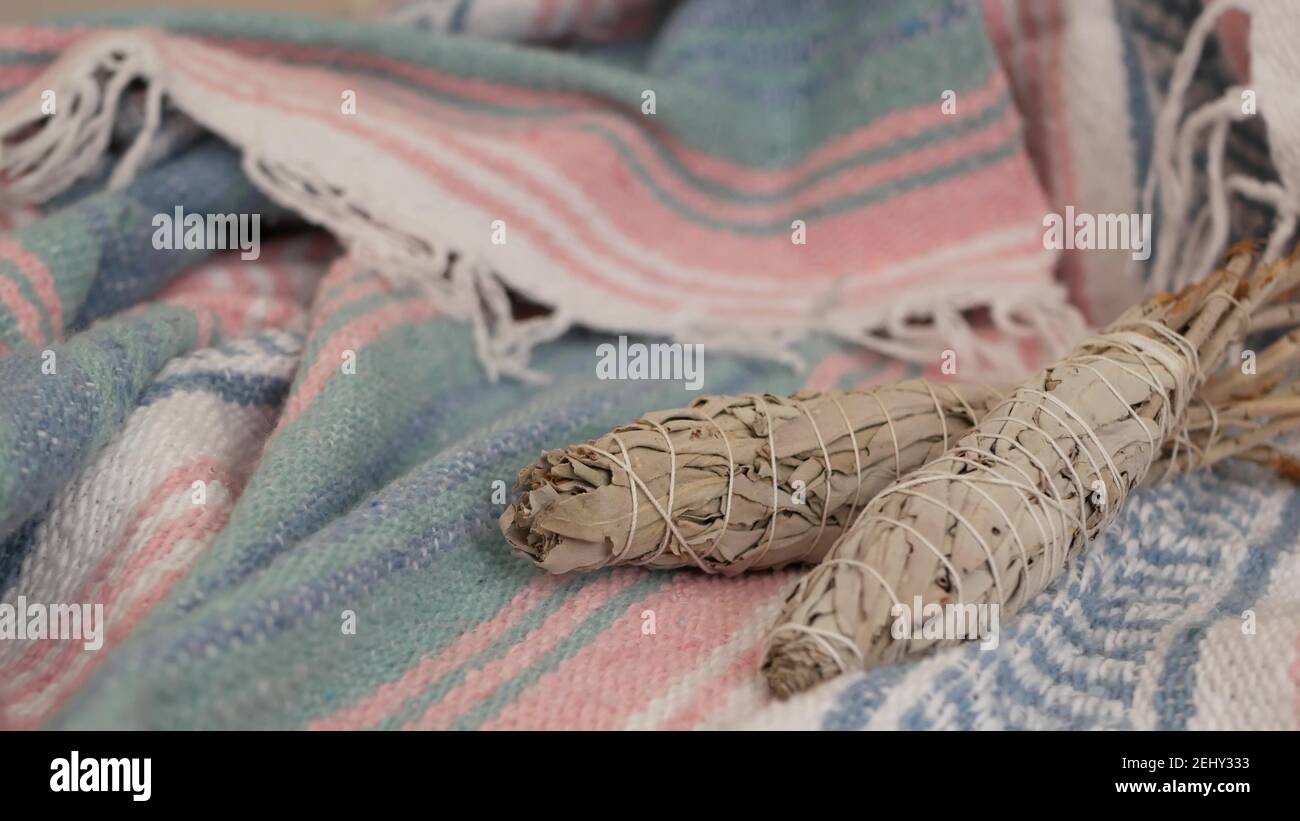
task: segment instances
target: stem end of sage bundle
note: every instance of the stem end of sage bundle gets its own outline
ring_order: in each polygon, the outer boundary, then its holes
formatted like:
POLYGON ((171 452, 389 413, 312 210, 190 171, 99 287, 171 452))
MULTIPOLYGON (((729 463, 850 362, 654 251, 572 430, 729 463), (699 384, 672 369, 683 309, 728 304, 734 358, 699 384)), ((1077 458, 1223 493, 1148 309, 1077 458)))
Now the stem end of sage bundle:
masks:
POLYGON ((762 671, 770 689, 777 697, 784 699, 837 676, 841 671, 835 660, 814 641, 807 638, 791 636, 774 640, 772 646, 774 652, 769 652, 762 671))
POLYGON ((563 528, 556 530, 541 525, 553 516, 562 496, 556 486, 565 487, 571 477, 553 475, 552 468, 563 461, 562 451, 552 451, 543 454, 539 461, 524 468, 519 474, 516 485, 517 498, 499 517, 499 526, 503 536, 513 550, 547 572, 554 574, 596 569, 604 565, 610 549, 606 541, 581 538, 579 534, 565 535, 563 528))

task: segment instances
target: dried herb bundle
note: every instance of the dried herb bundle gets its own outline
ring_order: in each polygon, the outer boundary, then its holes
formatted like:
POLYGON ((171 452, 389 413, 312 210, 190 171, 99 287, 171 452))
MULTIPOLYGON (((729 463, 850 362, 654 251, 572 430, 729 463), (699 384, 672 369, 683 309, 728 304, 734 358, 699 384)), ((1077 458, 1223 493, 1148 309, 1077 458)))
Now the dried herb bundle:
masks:
POLYGON ((689 566, 727 574, 820 559, 861 509, 880 489, 945 451, 1001 398, 997 389, 911 380, 861 391, 805 392, 789 396, 703 396, 686 408, 651 413, 592 442, 548 452, 519 474, 516 490, 523 495, 501 515, 501 529, 511 545, 547 571, 559 573, 630 563, 662 568, 689 566))
POLYGON ((786 696, 853 667, 867 667, 913 655, 961 637, 919 639, 893 636, 894 606, 914 603, 998 605, 1005 618, 1045 587, 1116 516, 1134 486, 1236 454, 1293 469, 1269 444, 1280 434, 1298 427, 1297 386, 1288 375, 1297 340, 1290 334, 1259 356, 1259 371, 1252 376, 1232 369, 1204 384, 1204 375, 1247 330, 1248 323, 1285 324, 1285 311, 1269 307, 1272 295, 1296 288, 1300 266, 1291 261, 1255 268, 1253 254, 1237 251, 1227 266, 1175 297, 1164 295, 1135 307, 1061 361, 1014 390, 941 457, 881 491, 793 593, 771 637, 763 668, 772 690, 786 696))

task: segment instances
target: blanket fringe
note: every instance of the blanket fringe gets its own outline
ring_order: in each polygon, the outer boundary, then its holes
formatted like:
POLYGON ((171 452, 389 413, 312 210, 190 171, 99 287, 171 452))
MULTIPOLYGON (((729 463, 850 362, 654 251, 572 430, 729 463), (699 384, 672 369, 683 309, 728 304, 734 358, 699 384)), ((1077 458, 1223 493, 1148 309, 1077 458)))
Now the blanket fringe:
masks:
MULTIPOLYGON (((1230 200, 1236 195, 1269 206, 1276 217, 1262 258, 1265 263, 1278 259, 1295 231, 1300 205, 1300 194, 1284 173, 1282 184, 1260 180, 1241 174, 1225 174, 1224 166, 1230 126, 1254 116, 1243 104, 1245 86, 1231 86, 1220 96, 1184 117, 1184 102, 1207 41, 1222 15, 1229 11, 1247 12, 1257 19, 1262 11, 1276 16, 1280 10, 1246 0, 1221 0, 1207 7, 1193 25, 1171 73, 1169 87, 1156 122, 1153 157, 1143 192, 1143 210, 1151 214, 1158 195, 1162 217, 1149 284, 1150 291, 1176 291, 1208 274, 1224 258, 1231 236, 1230 200), (1194 158, 1202 147, 1206 156, 1205 170, 1199 171, 1194 158), (1193 211, 1194 202, 1205 203, 1193 211)), ((1268 124, 1276 124, 1265 111, 1278 102, 1260 94, 1259 110, 1268 124)), ((1256 21, 1252 29, 1252 54, 1257 35, 1254 29, 1268 27, 1277 20, 1256 21)), ((1275 145, 1270 149, 1280 170, 1284 171, 1275 145)), ((1296 136, 1270 132, 1270 139, 1283 139, 1296 136)), ((1258 71, 1258 55, 1252 55, 1253 71, 1258 71)))
MULTIPOLYGON (((491 380, 503 375, 539 383, 548 378, 528 366, 532 350, 578 324, 619 333, 665 334, 664 317, 609 316, 602 321, 598 310, 566 311, 529 284, 467 250, 397 227, 374 212, 382 203, 343 188, 304 157, 282 147, 241 144, 245 174, 271 199, 332 231, 358 263, 372 265, 394 284, 424 287, 441 310, 471 325, 479 358, 491 380), (552 310, 545 316, 523 319, 513 317, 509 287, 552 310)), ((813 333, 822 332, 884 354, 934 367, 945 351, 955 352, 964 379, 1019 379, 1031 366, 1024 357, 1026 340, 1040 342, 1039 357, 1062 354, 1087 333, 1084 321, 1058 285, 1049 283, 989 285, 976 292, 966 286, 943 287, 867 309, 840 310, 832 303, 817 315, 783 327, 721 328, 702 316, 679 317, 669 334, 675 339, 782 362, 798 370, 804 365, 794 346, 813 333), (979 335, 967 312, 986 308, 998 333, 995 339, 979 335)), ((166 65, 146 30, 100 35, 68 51, 34 84, 0 105, 0 177, 7 199, 45 201, 96 169, 106 156, 115 120, 128 87, 142 87, 143 115, 138 133, 109 178, 110 188, 125 186, 158 153, 150 148, 159 139, 165 98, 203 127, 237 143, 213 113, 175 100, 166 65), (59 106, 53 115, 41 113, 41 89, 54 89, 59 106)))
POLYGON ((137 80, 146 84, 145 117, 138 135, 109 180, 112 187, 122 186, 139 170, 161 120, 162 88, 157 81, 160 68, 155 52, 137 39, 126 34, 98 40, 93 49, 74 48, 57 60, 42 79, 5 101, 0 113, 0 174, 7 198, 25 203, 43 202, 94 171, 109 146, 124 93, 137 80), (46 91, 53 92, 53 112, 46 114, 46 91))

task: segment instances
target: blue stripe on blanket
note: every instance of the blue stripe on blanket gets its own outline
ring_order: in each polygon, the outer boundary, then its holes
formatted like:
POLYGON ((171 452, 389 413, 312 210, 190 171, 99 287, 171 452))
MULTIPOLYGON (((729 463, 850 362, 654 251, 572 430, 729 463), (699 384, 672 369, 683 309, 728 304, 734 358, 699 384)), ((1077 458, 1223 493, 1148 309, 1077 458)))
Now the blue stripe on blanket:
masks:
POLYGON ((44 517, 44 513, 30 519, 18 528, 7 538, 0 541, 0 601, 9 601, 8 591, 17 582, 24 559, 30 550, 36 528, 44 517))
MULTIPOLYGON (((896 665, 863 673, 836 696, 821 718, 822 729, 841 730, 865 727, 892 692, 902 695, 896 726, 910 729, 972 727, 978 714, 982 726, 1022 727, 1041 724, 1080 729, 1128 725, 1136 694, 1136 670, 1159 660, 1151 656, 1159 634, 1172 623, 1150 607, 1183 612, 1201 602, 1204 588, 1188 580, 1224 571, 1225 551, 1214 543, 1239 529, 1241 519, 1258 506, 1259 495, 1248 485, 1202 476, 1181 480, 1160 494, 1145 490, 1097 549, 1076 560, 1086 562, 1053 585, 1012 622, 1003 625, 1002 646, 1011 652, 982 652, 972 645, 952 652, 946 665, 929 679, 924 692, 902 692, 915 665, 896 665), (1190 525, 1156 541, 1147 536, 1152 520, 1172 518, 1190 525)), ((1300 505, 1289 504, 1280 522, 1237 568, 1231 589, 1216 602, 1207 616, 1186 628, 1168 651, 1153 699, 1161 728, 1183 729, 1195 711, 1196 670, 1202 642, 1211 624, 1252 607, 1267 588, 1272 568, 1300 530, 1300 505)))
MULTIPOLYGON (((1117 5, 1119 0, 1113 0, 1112 13, 1116 18, 1120 37, 1128 95, 1129 126, 1130 142, 1134 149, 1136 178, 1134 187, 1139 196, 1138 207, 1141 203, 1141 195, 1150 167, 1154 120, 1151 102, 1146 85, 1146 73, 1142 65, 1134 35, 1123 26, 1123 17, 1117 5)), ((1152 228, 1153 236, 1158 235, 1158 225, 1152 228)), ((1159 219, 1153 215, 1153 221, 1159 219)))
POLYGON ((1184 630, 1172 643, 1164 661, 1158 689, 1154 699, 1159 729, 1186 729, 1187 722, 1195 712, 1196 677, 1202 642, 1211 624, 1224 617, 1239 617, 1243 611, 1252 608, 1267 589, 1274 569, 1283 552, 1294 547, 1296 536, 1300 531, 1300 505, 1293 501, 1286 506, 1280 521, 1264 544, 1251 546, 1247 555, 1238 568, 1233 586, 1206 616, 1184 630))
POLYGON ((832 708, 828 710, 823 720, 822 729, 829 730, 850 730, 864 727, 871 716, 881 705, 889 691, 902 679, 908 668, 902 665, 894 665, 883 670, 875 675, 863 677, 840 694, 832 708))
POLYGON ((291 383, 284 378, 222 370, 184 373, 169 377, 153 384, 141 395, 140 406, 148 405, 171 396, 178 392, 205 392, 217 395, 225 402, 245 406, 270 406, 282 404, 291 383))

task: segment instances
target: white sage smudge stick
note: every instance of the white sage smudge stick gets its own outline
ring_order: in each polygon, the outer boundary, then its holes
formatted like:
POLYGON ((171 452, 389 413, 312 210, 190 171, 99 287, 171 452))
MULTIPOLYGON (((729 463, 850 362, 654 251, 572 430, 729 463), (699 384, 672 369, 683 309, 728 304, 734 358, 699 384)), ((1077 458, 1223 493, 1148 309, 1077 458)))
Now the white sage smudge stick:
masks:
MULTIPOLYGON (((653 429, 656 421, 672 431, 666 439, 659 431, 642 444, 648 453, 629 448, 638 469, 638 537, 629 548, 624 537, 631 522, 633 500, 621 459, 607 457, 620 447, 610 434, 598 441, 548 452, 520 473, 515 491, 521 495, 501 516, 501 528, 508 542, 521 554, 549 572, 593 571, 613 564, 640 564, 659 569, 692 566, 732 574, 797 562, 816 563, 863 505, 893 480, 917 467, 916 460, 941 456, 944 438, 954 441, 996 404, 1007 389, 939 385, 933 397, 922 381, 852 392, 802 393, 788 399, 766 398, 776 422, 778 495, 773 494, 760 466, 735 460, 735 453, 754 453, 759 463, 772 464, 764 433, 753 428, 741 430, 745 418, 765 424, 766 418, 753 413, 754 397, 706 397, 691 408, 651 413, 616 432, 653 429), (811 495, 812 503, 784 521, 771 551, 759 561, 746 561, 745 555, 698 549, 716 537, 700 525, 735 526, 727 542, 752 551, 771 520, 771 499, 789 498, 788 516, 811 495), (795 401, 809 407, 838 402, 850 423, 825 434, 833 472, 831 498, 824 505, 825 483, 809 485, 808 473, 826 464, 812 426, 820 414, 788 416, 795 401), (711 462, 695 453, 693 470, 679 470, 668 454, 675 440, 689 441, 711 437, 716 447, 711 462), (663 531, 650 528, 669 509, 669 486, 673 492, 674 535, 694 534, 694 542, 663 541, 663 531), (726 467, 744 474, 738 482, 707 481, 723 475, 726 467), (848 397, 871 394, 877 400, 864 405, 848 397), (856 449, 860 456, 850 463, 846 456, 856 449), (734 518, 727 517, 728 504, 737 511, 734 518), (655 488, 656 496, 645 496, 645 488, 655 488), (705 419, 701 406, 715 414, 705 419), (819 523, 824 509, 828 527, 819 523), (892 454, 899 435, 897 460, 892 454), (584 496, 603 492, 603 499, 584 496)), ((1148 483, 1233 456, 1261 462, 1293 478, 1300 479, 1300 465, 1294 458, 1254 445, 1261 432, 1255 422, 1266 405, 1274 425, 1300 417, 1300 397, 1254 392, 1251 404, 1232 399, 1195 406, 1180 434, 1165 442, 1164 454, 1148 477, 1148 483)), ((1254 387, 1272 386, 1290 360, 1267 355, 1254 387)), ((1300 346, 1291 345, 1292 359, 1300 359, 1300 346)), ((1214 390, 1213 380, 1202 393, 1214 390)))
POLYGON ((552 574, 631 563, 656 568, 692 567, 728 574, 819 560, 862 508, 880 489, 942 453, 1003 395, 996 388, 909 380, 860 391, 804 392, 788 397, 760 395, 702 397, 686 408, 651 413, 592 442, 551 451, 521 471, 515 490, 521 495, 500 517, 501 530, 513 548, 552 574))
MULTIPOLYGON (((1014 390, 947 453, 878 493, 818 566, 798 584, 770 636, 762 670, 773 690, 784 697, 844 672, 898 660, 962 638, 894 635, 898 614, 929 605, 996 605, 1005 619, 1051 582, 1119 512, 1132 488, 1144 482, 1210 463, 1231 453, 1250 455, 1297 425, 1294 405, 1266 407, 1295 395, 1294 384, 1263 388, 1268 394, 1250 399, 1249 377, 1231 372, 1204 386, 1211 394, 1192 399, 1228 346, 1243 339, 1252 315, 1268 310, 1271 295, 1296 288, 1300 267, 1292 260, 1253 269, 1253 254, 1236 251, 1227 266, 1173 298, 1164 294, 1132 309, 1061 361, 1014 390), (1251 430, 1228 439, 1223 435, 1234 416, 1251 430)), ((1280 349, 1273 355, 1280 363, 1289 353, 1280 349)))

